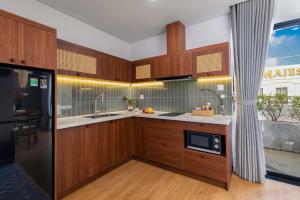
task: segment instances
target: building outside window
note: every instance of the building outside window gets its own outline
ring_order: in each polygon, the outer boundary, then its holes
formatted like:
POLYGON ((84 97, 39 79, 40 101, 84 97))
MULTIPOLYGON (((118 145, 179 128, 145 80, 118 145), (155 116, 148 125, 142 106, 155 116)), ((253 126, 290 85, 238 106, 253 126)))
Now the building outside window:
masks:
POLYGON ((259 95, 263 95, 264 93, 263 92, 263 88, 260 88, 259 93, 259 95))
POLYGON ((288 88, 286 87, 282 87, 280 88, 276 88, 276 94, 288 95, 288 88))

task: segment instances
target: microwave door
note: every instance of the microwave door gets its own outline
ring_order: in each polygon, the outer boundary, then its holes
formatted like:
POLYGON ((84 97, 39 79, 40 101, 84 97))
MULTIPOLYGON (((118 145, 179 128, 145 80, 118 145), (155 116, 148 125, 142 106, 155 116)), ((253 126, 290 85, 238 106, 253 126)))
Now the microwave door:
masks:
POLYGON ((202 134, 201 135, 197 134, 189 134, 189 145, 190 145, 197 148, 202 149, 208 149, 210 145, 210 141, 209 137, 206 136, 202 134))

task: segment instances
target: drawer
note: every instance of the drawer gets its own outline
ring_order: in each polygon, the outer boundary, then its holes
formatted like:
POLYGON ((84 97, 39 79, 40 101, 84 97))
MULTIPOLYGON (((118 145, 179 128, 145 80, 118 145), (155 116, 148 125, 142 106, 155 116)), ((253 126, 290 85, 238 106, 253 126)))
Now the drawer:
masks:
POLYGON ((226 134, 228 131, 228 126, 224 125, 211 124, 199 123, 182 123, 182 128, 185 130, 195 131, 198 132, 213 133, 221 135, 226 135, 226 134))
POLYGON ((226 158, 222 156, 214 155, 206 153, 199 152, 191 150, 185 149, 184 152, 184 170, 194 174, 224 182, 228 182, 227 181, 226 158))
POLYGON ((183 147, 184 149, 183 140, 183 132, 181 135, 178 131, 174 130, 169 130, 169 132, 164 132, 160 131, 163 129, 155 128, 153 127, 148 136, 148 159, 167 165, 178 168, 182 169, 183 161, 183 147))

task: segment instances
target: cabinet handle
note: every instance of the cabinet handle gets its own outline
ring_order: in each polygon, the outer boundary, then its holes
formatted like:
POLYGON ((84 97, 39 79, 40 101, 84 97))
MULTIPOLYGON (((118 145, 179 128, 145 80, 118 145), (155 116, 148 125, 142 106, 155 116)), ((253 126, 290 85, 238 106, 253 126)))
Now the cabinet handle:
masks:
POLYGON ((23 64, 26 64, 26 61, 24 60, 19 61, 23 64))
POLYGON ((86 128, 89 128, 89 125, 86 125, 86 128))
POLYGON ((11 58, 8 60, 12 63, 16 62, 15 61, 15 58, 11 58))

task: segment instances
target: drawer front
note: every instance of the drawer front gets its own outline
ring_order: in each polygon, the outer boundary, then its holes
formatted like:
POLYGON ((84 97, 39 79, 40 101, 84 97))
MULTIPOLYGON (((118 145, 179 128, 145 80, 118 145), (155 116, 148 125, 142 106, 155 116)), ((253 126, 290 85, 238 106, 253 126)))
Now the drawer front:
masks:
POLYGON ((162 128, 156 128, 153 127, 149 133, 148 138, 148 158, 151 160, 165 164, 174 167, 182 169, 183 159, 183 134, 179 134, 178 131, 174 130, 168 130, 168 132, 165 132, 166 130, 162 128))
POLYGON ((185 149, 184 152, 184 170, 185 170, 194 174, 224 182, 228 181, 227 180, 226 159, 225 157, 220 156, 212 155, 205 153, 189 150, 185 149))
POLYGON ((194 131, 198 132, 211 133, 222 135, 226 135, 228 127, 229 126, 223 125, 212 124, 196 123, 182 123, 183 129, 186 130, 194 131))

